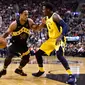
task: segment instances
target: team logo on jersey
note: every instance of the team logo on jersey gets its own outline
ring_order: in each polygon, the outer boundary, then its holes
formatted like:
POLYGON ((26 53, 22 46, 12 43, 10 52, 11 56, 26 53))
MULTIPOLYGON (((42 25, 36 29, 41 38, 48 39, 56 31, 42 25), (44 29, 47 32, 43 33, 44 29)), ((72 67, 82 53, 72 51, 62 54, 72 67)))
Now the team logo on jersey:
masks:
POLYGON ((20 33, 20 39, 26 39, 27 38, 27 34, 26 33, 22 33, 21 35, 20 33))

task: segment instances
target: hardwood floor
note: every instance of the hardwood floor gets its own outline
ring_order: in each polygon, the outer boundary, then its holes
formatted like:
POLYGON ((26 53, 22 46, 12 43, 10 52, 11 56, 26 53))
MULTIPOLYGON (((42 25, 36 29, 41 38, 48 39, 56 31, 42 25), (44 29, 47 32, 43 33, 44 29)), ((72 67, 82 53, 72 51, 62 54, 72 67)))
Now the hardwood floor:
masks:
MULTIPOLYGON (((32 76, 32 73, 39 71, 38 70, 37 64, 33 64, 34 63, 36 63, 36 60, 32 58, 30 63, 32 64, 30 64, 28 64, 23 68, 24 72, 26 72, 28 76, 24 77, 19 75, 15 73, 14 72, 16 68, 17 68, 19 64, 17 63, 13 63, 9 66, 7 70, 7 74, 6 75, 1 77, 0 80, 0 85, 69 85, 65 83, 68 77, 68 76, 65 70, 60 62, 56 59, 51 57, 47 58, 49 57, 47 57, 44 59, 46 64, 44 64, 44 67, 46 71, 47 77, 45 78, 37 78, 32 76), (47 63, 50 62, 52 63, 47 63)), ((75 57, 66 57, 66 58, 68 61, 70 66, 73 73, 76 74, 77 78, 77 84, 75 85, 85 85, 85 58, 75 57)), ((0 70, 1 70, 3 66, 3 62, 1 62, 0 65, 0 70)), ((3 61, 1 58, 0 60, 3 61)))

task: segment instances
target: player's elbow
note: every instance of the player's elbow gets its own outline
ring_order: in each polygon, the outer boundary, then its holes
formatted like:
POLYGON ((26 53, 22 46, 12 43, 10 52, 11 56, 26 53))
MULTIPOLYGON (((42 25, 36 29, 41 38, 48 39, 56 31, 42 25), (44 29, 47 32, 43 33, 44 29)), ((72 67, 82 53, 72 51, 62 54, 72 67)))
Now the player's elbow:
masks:
POLYGON ((62 31, 63 35, 66 35, 68 31, 68 27, 66 23, 63 28, 63 33, 62 31))
POLYGON ((64 20, 60 20, 59 24, 62 26, 62 34, 65 35, 66 35, 68 31, 68 27, 66 23, 65 24, 64 20))

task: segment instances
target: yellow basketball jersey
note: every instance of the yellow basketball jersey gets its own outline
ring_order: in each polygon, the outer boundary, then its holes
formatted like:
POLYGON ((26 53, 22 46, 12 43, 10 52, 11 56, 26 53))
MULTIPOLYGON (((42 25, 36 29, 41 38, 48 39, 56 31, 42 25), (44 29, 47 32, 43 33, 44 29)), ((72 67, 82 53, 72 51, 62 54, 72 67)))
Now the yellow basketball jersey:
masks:
MULTIPOLYGON (((53 15, 49 19, 48 16, 46 17, 46 25, 48 30, 48 36, 49 36, 49 38, 58 38, 62 32, 62 27, 60 27, 60 31, 56 23, 53 21, 53 15)), ((53 13, 54 14, 54 13, 53 13)))

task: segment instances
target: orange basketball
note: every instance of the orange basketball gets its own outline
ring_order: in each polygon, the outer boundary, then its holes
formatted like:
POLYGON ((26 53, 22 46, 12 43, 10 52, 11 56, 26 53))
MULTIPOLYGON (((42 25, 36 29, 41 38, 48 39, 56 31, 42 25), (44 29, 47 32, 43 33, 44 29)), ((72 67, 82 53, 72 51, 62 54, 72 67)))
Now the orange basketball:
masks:
POLYGON ((7 44, 6 40, 4 40, 6 39, 0 36, 0 48, 5 48, 7 44))

